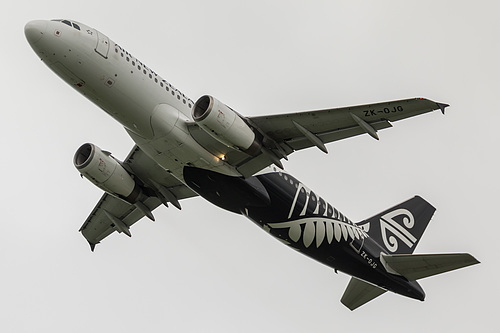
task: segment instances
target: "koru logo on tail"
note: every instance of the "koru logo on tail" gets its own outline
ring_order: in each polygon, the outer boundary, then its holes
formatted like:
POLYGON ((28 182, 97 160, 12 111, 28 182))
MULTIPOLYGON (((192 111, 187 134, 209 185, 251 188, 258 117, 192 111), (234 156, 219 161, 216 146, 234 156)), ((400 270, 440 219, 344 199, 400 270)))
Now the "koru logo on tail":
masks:
POLYGON ((412 235, 408 230, 413 228, 415 224, 415 220, 413 214, 406 209, 399 208, 380 217, 380 222, 381 234, 384 244, 389 251, 394 252, 398 250, 400 240, 410 248, 414 246, 418 239, 412 235), (387 235, 389 231, 390 235, 387 235))

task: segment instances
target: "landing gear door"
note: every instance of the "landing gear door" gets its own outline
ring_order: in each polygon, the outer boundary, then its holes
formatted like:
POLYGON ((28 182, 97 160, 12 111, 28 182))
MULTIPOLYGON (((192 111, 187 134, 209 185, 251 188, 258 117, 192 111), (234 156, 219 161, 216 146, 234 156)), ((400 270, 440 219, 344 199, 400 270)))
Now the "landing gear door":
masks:
POLYGON ((109 38, 98 31, 96 31, 97 33, 97 44, 95 50, 96 52, 102 56, 107 59, 108 58, 109 46, 109 38))

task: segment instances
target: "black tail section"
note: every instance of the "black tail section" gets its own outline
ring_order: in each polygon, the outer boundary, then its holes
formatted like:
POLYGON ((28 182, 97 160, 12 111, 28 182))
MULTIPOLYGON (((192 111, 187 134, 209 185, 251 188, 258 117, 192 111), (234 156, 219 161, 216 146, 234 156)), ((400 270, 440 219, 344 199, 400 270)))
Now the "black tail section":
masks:
POLYGON ((432 217, 436 209, 429 203, 419 196, 415 197, 391 208, 366 220, 356 223, 361 227, 377 242, 386 249, 388 254, 412 254, 414 250, 432 217))

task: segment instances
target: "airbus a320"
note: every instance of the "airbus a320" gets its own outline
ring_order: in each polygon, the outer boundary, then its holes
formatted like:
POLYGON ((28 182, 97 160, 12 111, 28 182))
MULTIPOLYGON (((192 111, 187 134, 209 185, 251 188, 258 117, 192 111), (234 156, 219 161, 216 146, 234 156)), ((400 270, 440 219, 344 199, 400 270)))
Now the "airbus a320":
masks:
POLYGON ((131 236, 131 226, 144 217, 154 220, 153 212, 159 205, 181 207, 181 201, 186 198, 200 196, 221 208, 244 216, 290 247, 334 269, 352 276, 341 300, 344 305, 353 310, 387 291, 424 301, 425 293, 415 280, 479 263, 471 254, 412 254, 435 210, 434 206, 417 196, 356 224, 321 197, 283 169, 282 161, 295 151, 311 147, 327 152, 325 144, 358 135, 367 134, 378 140, 378 130, 391 127, 392 122, 437 110, 444 111, 448 105, 421 98, 413 98, 365 105, 253 117, 245 117, 211 95, 202 96, 195 102, 122 47, 97 30, 79 22, 59 19, 30 21, 25 27, 26 38, 38 57, 63 80, 123 125, 135 144, 127 158, 120 162, 108 152, 91 143, 82 144, 74 156, 74 164, 80 173, 105 192, 80 229, 93 251, 104 238, 115 232, 131 236))

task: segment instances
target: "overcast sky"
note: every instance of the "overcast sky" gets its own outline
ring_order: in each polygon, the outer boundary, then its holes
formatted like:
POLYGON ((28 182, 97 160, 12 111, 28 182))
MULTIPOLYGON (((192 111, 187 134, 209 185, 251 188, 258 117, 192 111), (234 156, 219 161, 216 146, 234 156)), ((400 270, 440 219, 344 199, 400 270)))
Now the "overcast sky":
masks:
POLYGON ((490 331, 497 326, 499 283, 498 234, 500 112, 497 107, 500 84, 498 3, 494 1, 164 1, 48 1, 19 2, 1 12, 2 46, 1 104, 2 176, 0 238, 0 331, 8 332, 320 332, 369 330, 373 332, 465 332, 490 331), (79 175, 72 163, 73 154, 82 143, 92 142, 123 160, 134 144, 120 125, 53 74, 34 54, 24 36, 24 24, 33 19, 67 18, 80 21, 102 31, 194 100, 207 92, 247 116, 327 108, 422 96, 451 105, 445 116, 437 112, 394 123, 394 128, 381 131, 379 142, 366 135, 330 144, 328 156, 316 149, 293 153, 285 168, 356 222, 418 194, 438 208, 416 252, 470 252, 482 264, 420 281, 428 297, 424 303, 387 293, 352 313, 339 302, 349 278, 286 247, 241 216, 225 212, 199 198, 184 200, 182 211, 161 207, 155 211, 156 222, 145 220, 132 226, 132 239, 118 233, 106 238, 93 254, 78 230, 100 197, 101 191, 79 175))

